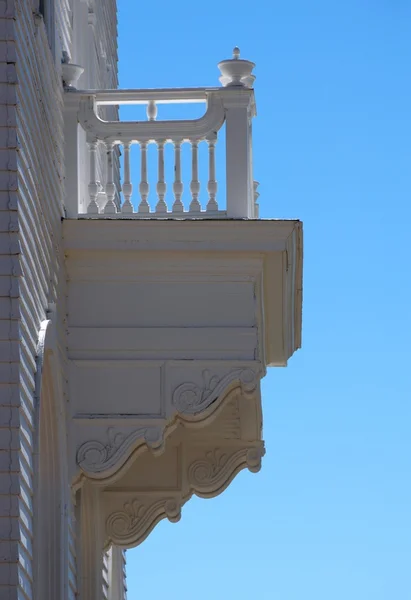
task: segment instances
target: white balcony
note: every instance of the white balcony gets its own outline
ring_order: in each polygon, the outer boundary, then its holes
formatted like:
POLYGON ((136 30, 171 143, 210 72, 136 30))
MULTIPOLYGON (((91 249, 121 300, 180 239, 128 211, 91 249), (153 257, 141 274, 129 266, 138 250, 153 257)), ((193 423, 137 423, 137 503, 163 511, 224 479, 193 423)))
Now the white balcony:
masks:
MULTIPOLYGON (((68 88, 65 98, 65 120, 67 181, 63 230, 66 276, 68 384, 71 435, 70 474, 74 488, 79 492, 82 520, 81 553, 83 564, 99 564, 103 547, 112 543, 126 549, 142 542, 162 517, 177 522, 182 508, 193 494, 210 499, 223 491, 242 468, 257 472, 264 454, 260 382, 269 366, 284 366, 301 343, 302 230, 300 221, 258 220, 257 185, 253 178, 251 122, 255 114, 252 63, 240 60, 236 51, 233 59, 220 63, 222 88, 83 91, 68 88), (166 104, 184 104, 204 102, 204 114, 196 120, 156 120, 166 104), (122 104, 146 105, 147 121, 117 121, 118 106, 122 104)), ((100 599, 101 581, 96 578, 82 590, 82 597, 100 599)))
POLYGON ((219 63, 222 87, 209 88, 126 90, 78 90, 68 87, 66 95, 66 129, 67 187, 66 208, 69 218, 177 218, 258 218, 257 183, 253 179, 251 124, 255 111, 252 70, 255 64, 239 59, 239 52, 236 48, 232 59, 219 63), (204 103, 204 115, 197 119, 177 120, 157 120, 158 108, 165 104, 186 104, 204 103), (107 120, 108 116, 116 116, 118 105, 146 105, 147 121, 129 121, 107 120), (226 191, 225 198, 218 194, 219 185, 216 174, 216 159, 217 145, 219 152, 226 152, 221 180, 226 191), (119 176, 119 155, 123 156, 122 183, 119 176), (171 180, 167 180, 167 172, 172 173, 171 180), (155 146, 155 157, 150 147, 155 146))

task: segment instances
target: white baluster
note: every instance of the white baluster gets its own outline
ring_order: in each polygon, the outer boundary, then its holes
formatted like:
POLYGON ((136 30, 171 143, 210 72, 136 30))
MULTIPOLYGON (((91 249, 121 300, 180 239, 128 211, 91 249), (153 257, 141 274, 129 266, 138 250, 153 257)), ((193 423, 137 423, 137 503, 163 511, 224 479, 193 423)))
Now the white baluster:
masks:
POLYGON ((166 184, 164 180, 164 143, 166 142, 162 141, 158 141, 158 182, 156 188, 158 197, 158 201, 156 207, 156 213, 167 213, 167 206, 164 199, 166 192, 166 184))
POLYGON ((157 117, 158 110, 156 102, 154 100, 150 100, 148 103, 147 108, 147 117, 149 121, 155 121, 157 117))
POLYGON ((259 193, 257 189, 259 185, 259 182, 255 181, 253 183, 254 203, 254 218, 259 218, 259 208, 258 199, 260 194, 259 193))
POLYGON ((141 157, 141 178, 139 187, 139 191, 141 196, 141 201, 138 208, 138 212, 141 213, 146 214, 150 212, 150 208, 147 199, 149 191, 149 185, 147 179, 147 143, 140 143, 141 157))
POLYGON ((122 213, 128 214, 133 213, 133 206, 130 199, 132 194, 133 187, 130 180, 130 142, 124 142, 124 181, 122 186, 122 190, 124 198, 124 201, 121 208, 122 213))
POLYGON ((201 206, 198 198, 200 190, 200 183, 198 180, 198 141, 192 141, 192 179, 190 185, 190 189, 192 196, 192 200, 189 208, 190 212, 197 213, 201 211, 201 206))
POLYGON ((183 184, 181 180, 181 141, 175 141, 175 178, 173 186, 173 190, 175 199, 172 209, 173 213, 180 213, 184 212, 184 207, 182 203, 181 198, 183 191, 183 184))
POLYGON ((115 214, 117 210, 114 200, 115 195, 114 172, 113 156, 114 150, 114 144, 110 142, 106 143, 107 153, 107 172, 106 191, 107 201, 104 210, 104 214, 115 214))
POLYGON ((218 205, 216 199, 217 187, 217 183, 215 179, 215 151, 216 135, 207 139, 208 144, 209 148, 209 179, 207 187, 209 198, 207 205, 207 212, 218 211, 218 205))
POLYGON ((90 201, 87 208, 87 213, 92 214, 99 214, 99 207, 97 201, 96 201, 99 189, 99 186, 96 177, 96 161, 97 145, 97 141, 94 141, 89 144, 90 162, 90 182, 88 186, 90 201))

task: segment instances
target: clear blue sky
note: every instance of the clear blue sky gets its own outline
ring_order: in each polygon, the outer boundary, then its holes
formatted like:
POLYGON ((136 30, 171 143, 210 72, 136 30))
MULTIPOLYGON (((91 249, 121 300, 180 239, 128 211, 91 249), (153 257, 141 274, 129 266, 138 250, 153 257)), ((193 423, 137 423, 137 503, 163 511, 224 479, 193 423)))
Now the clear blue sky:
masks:
POLYGON ((405 0, 280 0, 245 2, 179 0, 151 2, 119 0, 120 87, 175 87, 218 85, 217 61, 230 56, 233 45, 240 45, 242 56, 256 62, 256 91, 258 115, 254 122, 254 170, 260 185, 261 217, 301 218, 305 234, 303 347, 290 361, 287 369, 270 370, 263 384, 264 430, 267 452, 260 474, 241 473, 222 496, 212 500, 193 499, 184 507, 182 520, 176 525, 163 521, 142 546, 128 552, 129 600, 151 597, 184 600, 411 600, 411 370, 410 357, 411 91, 411 4, 405 0))

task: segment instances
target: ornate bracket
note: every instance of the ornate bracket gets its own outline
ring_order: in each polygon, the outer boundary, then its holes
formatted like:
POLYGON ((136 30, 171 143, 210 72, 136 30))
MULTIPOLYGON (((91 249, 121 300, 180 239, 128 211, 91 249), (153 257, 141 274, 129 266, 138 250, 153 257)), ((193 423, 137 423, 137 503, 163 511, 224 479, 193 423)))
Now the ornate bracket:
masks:
MULTIPOLYGON (((121 424, 109 427, 102 431, 99 424, 98 438, 80 442, 76 455, 76 463, 85 475, 93 479, 108 480, 120 477, 124 467, 132 453, 138 449, 147 447, 158 455, 164 451, 165 438, 181 423, 186 427, 201 429, 211 423, 227 403, 228 397, 235 393, 239 393, 246 398, 253 398, 259 381, 259 372, 248 367, 232 369, 223 376, 214 374, 208 369, 203 369, 199 374, 197 370, 198 383, 191 381, 176 385, 172 382, 164 414, 158 417, 157 424, 151 419, 150 426, 141 426, 131 430, 129 421, 125 418, 121 424), (203 384, 199 383, 202 378, 203 384)), ((89 418, 88 425, 94 427, 96 420, 89 418)), ((134 415, 137 420, 139 415, 134 415)))
POLYGON ((118 502, 115 498, 115 489, 110 489, 106 503, 106 544, 112 543, 122 547, 133 547, 141 543, 149 534, 160 520, 167 517, 171 522, 179 522, 181 515, 181 506, 194 494, 204 498, 214 497, 224 491, 239 472, 246 467, 253 472, 257 472, 261 466, 261 459, 264 454, 264 446, 262 442, 258 442, 250 446, 240 448, 224 447, 205 452, 204 456, 191 462, 186 471, 181 474, 182 486, 178 493, 162 492, 166 495, 159 500, 158 496, 144 494, 131 496, 130 500, 123 502, 120 509, 111 510, 118 502))

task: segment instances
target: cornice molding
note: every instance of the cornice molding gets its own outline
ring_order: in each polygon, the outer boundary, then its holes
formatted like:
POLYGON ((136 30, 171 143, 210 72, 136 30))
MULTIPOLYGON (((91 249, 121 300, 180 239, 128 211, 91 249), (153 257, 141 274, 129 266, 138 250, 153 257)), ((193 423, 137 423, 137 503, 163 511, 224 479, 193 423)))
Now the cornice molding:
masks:
POLYGON ((195 253, 224 251, 240 252, 247 256, 251 252, 263 253, 282 252, 286 250, 288 237, 297 229, 301 230, 301 222, 294 220, 209 220, 205 219, 181 221, 168 219, 160 220, 117 220, 101 218, 97 219, 65 219, 63 223, 64 243, 66 252, 104 250, 108 252, 119 251, 127 251, 164 252, 175 251, 195 253))

